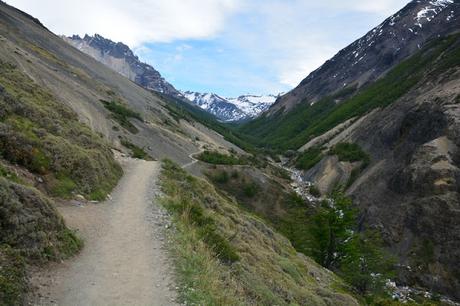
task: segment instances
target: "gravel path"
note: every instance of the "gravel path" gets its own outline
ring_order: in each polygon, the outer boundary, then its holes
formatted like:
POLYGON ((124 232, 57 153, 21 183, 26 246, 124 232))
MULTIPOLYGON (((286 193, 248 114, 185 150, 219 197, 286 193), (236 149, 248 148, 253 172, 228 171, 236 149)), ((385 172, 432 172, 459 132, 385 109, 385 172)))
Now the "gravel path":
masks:
POLYGON ((90 305, 100 306, 107 305, 177 305, 172 266, 165 245, 166 241, 164 230, 168 223, 167 216, 158 205, 152 203, 155 193, 156 183, 160 170, 160 163, 129 159, 124 159, 122 163, 126 173, 113 193, 111 200, 99 204, 69 205, 59 208, 70 228, 76 228, 84 239, 85 246, 80 254, 71 260, 49 267, 33 276, 31 281, 37 289, 39 296, 33 304, 38 305, 61 305, 65 306, 90 305))

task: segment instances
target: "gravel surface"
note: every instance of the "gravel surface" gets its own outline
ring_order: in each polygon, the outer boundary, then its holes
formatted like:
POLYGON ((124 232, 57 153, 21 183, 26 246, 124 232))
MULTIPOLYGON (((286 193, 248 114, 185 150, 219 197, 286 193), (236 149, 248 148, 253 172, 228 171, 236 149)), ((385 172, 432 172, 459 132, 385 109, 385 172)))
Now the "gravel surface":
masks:
POLYGON ((159 305, 179 305, 175 302, 177 296, 172 263, 167 250, 167 239, 165 232, 170 226, 167 214, 152 200, 157 192, 156 182, 160 171, 160 163, 125 158, 121 161, 126 173, 108 201, 100 203, 84 203, 74 201, 59 208, 70 228, 76 229, 85 242, 85 246, 79 255, 62 263, 50 265, 32 275, 31 281, 36 293, 30 304, 37 305, 159 305))

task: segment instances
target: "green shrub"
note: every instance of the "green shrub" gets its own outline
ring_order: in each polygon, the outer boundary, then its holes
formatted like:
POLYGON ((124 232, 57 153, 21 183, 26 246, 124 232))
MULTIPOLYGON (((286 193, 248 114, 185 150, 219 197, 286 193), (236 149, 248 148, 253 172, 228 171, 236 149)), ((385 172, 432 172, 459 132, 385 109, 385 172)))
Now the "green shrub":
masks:
POLYGON ((108 102, 110 101, 101 100, 106 109, 110 111, 113 119, 117 121, 120 125, 132 133, 138 133, 138 129, 128 120, 132 118, 142 121, 143 120, 140 114, 128 108, 122 104, 118 102, 114 101, 108 102))
POLYGON ((76 190, 77 186, 75 182, 72 179, 65 175, 58 175, 56 179, 51 184, 50 191, 53 196, 63 198, 70 198, 73 192, 76 190))
POLYGON ((323 157, 322 150, 318 147, 314 147, 309 149, 304 152, 297 158, 296 163, 296 168, 304 170, 308 170, 315 166, 318 162, 320 162, 323 157))
POLYGON ((361 161, 367 164, 369 163, 370 159, 369 155, 361 149, 360 145, 353 143, 339 143, 332 148, 329 153, 331 155, 337 155, 340 161, 344 161, 353 162, 361 161))
POLYGON ((259 189, 258 185, 252 182, 252 183, 245 184, 243 187, 243 192, 245 196, 251 198, 255 196, 259 191, 259 189))
POLYGON ((0 164, 0 177, 3 177, 11 181, 16 183, 23 184, 23 183, 22 179, 18 177, 15 173, 12 173, 12 172, 8 170, 0 164))
POLYGON ((216 172, 218 173, 212 176, 211 175, 211 179, 215 182, 220 184, 224 184, 228 182, 229 181, 229 177, 228 173, 224 170, 220 170, 222 171, 216 172))
POLYGON ((57 236, 57 238, 60 243, 59 248, 60 256, 65 258, 73 255, 80 251, 83 246, 83 241, 79 238, 76 236, 74 232, 66 228, 66 229, 62 230, 57 236))
POLYGON ((0 305, 23 305, 23 295, 26 291, 26 280, 25 261, 18 252, 6 245, 2 245, 0 248, 0 305))
POLYGON ((244 164, 244 162, 238 158, 232 155, 228 155, 220 153, 216 151, 205 151, 200 154, 197 157, 199 160, 212 164, 233 165, 244 164))
POLYGON ((144 149, 137 146, 125 139, 122 139, 121 142, 122 145, 131 150, 132 154, 131 153, 131 157, 139 159, 149 160, 153 160, 152 158, 144 149))

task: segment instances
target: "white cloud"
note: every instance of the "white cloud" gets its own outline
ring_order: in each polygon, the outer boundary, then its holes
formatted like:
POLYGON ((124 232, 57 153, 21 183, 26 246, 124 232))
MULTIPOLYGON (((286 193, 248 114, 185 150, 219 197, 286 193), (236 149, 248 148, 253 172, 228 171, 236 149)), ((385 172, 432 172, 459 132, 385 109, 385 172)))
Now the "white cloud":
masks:
POLYGON ((168 42, 181 39, 200 39, 209 38, 217 34, 223 27, 228 16, 237 11, 240 5, 240 0, 133 0, 129 1, 123 0, 80 0, 76 1, 62 0, 7 0, 8 3, 21 9, 37 17, 54 32, 67 35, 76 34, 97 33, 116 41, 122 41, 134 48, 146 42, 168 42))
POLYGON ((377 1, 361 0, 326 0, 318 1, 296 0, 254 0, 246 3, 244 9, 248 14, 244 23, 235 29, 229 29, 232 40, 253 57, 253 61, 265 61, 276 75, 280 84, 294 87, 311 72, 315 70, 342 48, 368 31, 388 16, 404 6, 410 0, 381 0, 377 1), (362 22, 356 19, 363 18, 364 14, 368 20, 362 22), (343 16, 348 16, 348 20, 343 16))

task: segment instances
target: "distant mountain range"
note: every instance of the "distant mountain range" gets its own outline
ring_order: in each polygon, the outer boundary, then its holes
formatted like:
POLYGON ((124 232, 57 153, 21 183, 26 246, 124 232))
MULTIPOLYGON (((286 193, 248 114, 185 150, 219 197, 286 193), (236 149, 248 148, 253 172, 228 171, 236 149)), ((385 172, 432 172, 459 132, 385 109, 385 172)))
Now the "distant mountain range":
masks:
POLYGON ((243 95, 236 98, 225 98, 213 93, 202 93, 187 91, 181 93, 189 100, 204 110, 214 115, 220 120, 229 122, 245 120, 257 117, 260 114, 268 109, 276 100, 279 96, 271 95, 243 95))
POLYGON ((266 96, 248 95, 244 95, 237 98, 224 98, 212 93, 200 93, 188 91, 181 92, 165 80, 157 70, 150 65, 142 62, 140 60, 129 47, 121 42, 117 43, 100 35, 96 34, 93 36, 85 35, 83 38, 77 35, 69 37, 63 37, 63 39, 81 51, 87 54, 146 89, 161 93, 181 100, 185 100, 194 104, 213 115, 221 121, 228 122, 246 120, 256 117, 262 112, 266 110, 274 103, 278 96, 270 95, 266 96))

